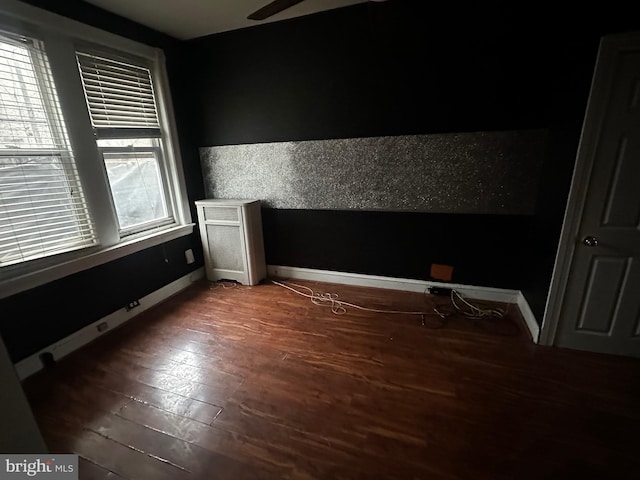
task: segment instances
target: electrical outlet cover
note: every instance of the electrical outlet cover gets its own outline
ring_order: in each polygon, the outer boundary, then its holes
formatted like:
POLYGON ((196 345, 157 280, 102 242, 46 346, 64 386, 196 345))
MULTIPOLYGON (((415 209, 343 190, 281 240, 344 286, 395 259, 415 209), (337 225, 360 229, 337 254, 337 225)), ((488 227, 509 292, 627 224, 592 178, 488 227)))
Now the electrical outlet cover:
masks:
POLYGON ((438 280, 449 282, 452 280, 453 272, 453 266, 447 265, 435 264, 431 264, 430 274, 431 278, 438 280))

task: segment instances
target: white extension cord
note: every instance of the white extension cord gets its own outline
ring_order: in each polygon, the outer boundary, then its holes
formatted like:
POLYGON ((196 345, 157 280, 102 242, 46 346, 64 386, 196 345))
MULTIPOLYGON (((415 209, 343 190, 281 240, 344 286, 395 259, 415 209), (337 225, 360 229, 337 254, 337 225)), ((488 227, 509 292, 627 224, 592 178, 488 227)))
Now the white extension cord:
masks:
POLYGON ((340 315, 345 314, 348 306, 359 310, 377 313, 394 314, 421 315, 436 315, 444 319, 444 315, 435 308, 431 311, 409 311, 378 309, 370 308, 337 299, 339 295, 331 293, 319 293, 315 292, 309 287, 289 282, 282 282, 271 280, 272 283, 287 289, 297 294, 310 299, 313 304, 325 307, 330 307, 333 314, 340 315), (305 289, 307 293, 297 289, 305 289))
MULTIPOLYGON (((369 312, 391 314, 422 315, 435 315, 441 318, 446 318, 447 315, 441 312, 436 308, 431 311, 411 311, 370 308, 341 300, 338 299, 338 295, 333 293, 319 293, 306 286, 284 281, 279 281, 271 280, 271 283, 289 290, 299 295, 310 299, 313 304, 325 307, 330 307, 332 312, 337 315, 341 315, 347 313, 347 307, 369 312)), ((460 293, 452 289, 450 297, 452 305, 457 312, 466 317, 476 319, 489 317, 500 318, 504 317, 506 312, 500 309, 484 309, 479 307, 464 299, 460 293)))

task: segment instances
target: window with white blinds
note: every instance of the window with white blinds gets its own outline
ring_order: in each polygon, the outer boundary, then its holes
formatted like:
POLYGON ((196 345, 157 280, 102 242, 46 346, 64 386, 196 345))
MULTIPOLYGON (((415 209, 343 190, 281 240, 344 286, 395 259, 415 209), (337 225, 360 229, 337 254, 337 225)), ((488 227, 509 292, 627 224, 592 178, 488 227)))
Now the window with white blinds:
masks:
POLYGON ((77 52, 76 56, 83 84, 86 101, 97 142, 108 176, 113 203, 116 209, 121 237, 171 223, 173 219, 163 161, 161 131, 157 111, 151 72, 146 67, 99 55, 77 52))
POLYGON ((47 57, 41 43, 36 40, 0 32, 0 267, 96 245, 97 241, 94 226, 89 214, 62 116, 47 57))
POLYGON ((190 234, 193 228, 173 115, 164 56, 162 50, 48 12, 19 1, 0 1, 0 299, 190 234))
POLYGON ((98 134, 109 134, 107 130, 119 128, 130 129, 149 129, 149 133, 159 136, 160 130, 152 81, 149 69, 139 66, 99 56, 77 52, 77 58, 82 78, 86 98, 92 123, 98 134))

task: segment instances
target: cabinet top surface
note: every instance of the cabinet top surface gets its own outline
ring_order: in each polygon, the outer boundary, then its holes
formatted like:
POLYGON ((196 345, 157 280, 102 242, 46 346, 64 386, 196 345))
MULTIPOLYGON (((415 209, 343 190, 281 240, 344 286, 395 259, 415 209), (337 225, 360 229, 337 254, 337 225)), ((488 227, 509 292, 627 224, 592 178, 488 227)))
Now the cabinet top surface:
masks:
POLYGON ((256 203, 260 203, 260 200, 250 199, 207 199, 203 200, 194 201, 196 205, 212 206, 242 206, 256 203))

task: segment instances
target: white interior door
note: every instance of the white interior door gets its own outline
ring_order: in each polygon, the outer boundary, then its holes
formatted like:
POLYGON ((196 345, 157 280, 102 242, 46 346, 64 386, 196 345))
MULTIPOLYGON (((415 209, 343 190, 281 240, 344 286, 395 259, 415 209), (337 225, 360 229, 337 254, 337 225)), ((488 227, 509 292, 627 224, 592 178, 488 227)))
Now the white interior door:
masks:
POLYGON ((606 37, 602 40, 583 131, 551 292, 543 329, 543 343, 592 351, 640 357, 640 34, 606 37))

